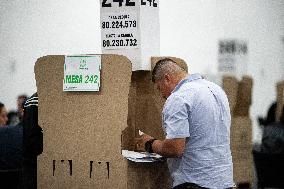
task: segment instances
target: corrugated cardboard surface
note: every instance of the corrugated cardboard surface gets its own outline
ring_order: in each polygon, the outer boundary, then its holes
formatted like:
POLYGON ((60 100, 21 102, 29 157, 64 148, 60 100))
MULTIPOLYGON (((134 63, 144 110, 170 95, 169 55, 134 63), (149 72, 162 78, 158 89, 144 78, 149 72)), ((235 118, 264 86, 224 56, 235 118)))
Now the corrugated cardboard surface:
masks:
POLYGON ((63 92, 63 80, 64 56, 48 56, 38 59, 35 66, 35 73, 39 98, 39 125, 44 129, 44 149, 43 154, 38 157, 38 188, 115 188, 127 188, 127 161, 121 155, 121 132, 127 127, 128 99, 129 89, 131 78, 131 63, 126 57, 115 55, 102 55, 101 86, 100 92, 63 92), (72 177, 70 174, 70 164, 68 160, 72 160, 72 177), (53 163, 55 159, 55 171, 53 168, 53 163))
POLYGON ((248 117, 249 115, 249 110, 252 100, 251 101, 252 95, 252 90, 253 82, 252 78, 248 76, 244 76, 240 82, 239 83, 237 97, 236 105, 235 106, 233 115, 236 116, 244 116, 248 117))
POLYGON ((249 117, 233 117, 232 119, 231 132, 231 149, 233 160, 234 181, 238 184, 241 183, 249 183, 252 187, 253 172, 253 168, 252 147, 252 125, 251 121, 249 117))
POLYGON ((249 109, 251 104, 252 88, 253 82, 251 77, 244 76, 240 82, 234 76, 224 76, 223 79, 223 88, 227 95, 229 100, 232 117, 231 132, 231 147, 233 162, 234 180, 236 184, 245 183, 249 183, 252 187, 253 171, 252 145, 252 123, 249 117, 249 109))
POLYGON ((276 120, 279 121, 280 119, 280 115, 281 117, 282 110, 284 103, 284 81, 280 81, 282 82, 278 82, 277 85, 277 105, 276 116, 276 120))
POLYGON ((128 188, 131 189, 170 189, 172 184, 168 169, 166 162, 145 163, 137 163, 129 162, 128 165, 128 179, 132 182, 128 182, 128 188))
POLYGON ((251 101, 252 92, 252 88, 253 82, 252 78, 248 76, 244 76, 241 81, 238 81, 235 77, 231 76, 224 76, 222 81, 223 83, 223 88, 226 93, 228 97, 230 107, 232 115, 235 116, 249 116, 249 110, 252 100, 251 101))
MULTIPOLYGON (((132 74, 132 79, 129 100, 128 129, 127 127, 128 133, 124 133, 128 135, 128 141, 133 141, 132 139, 138 136, 138 129, 158 139, 164 139, 164 135, 162 129, 162 120, 161 115, 163 104, 163 99, 158 100, 161 96, 156 96, 153 83, 151 81, 151 75, 150 71, 134 71, 132 74)), ((128 188, 154 189, 159 188, 164 189, 171 188, 171 182, 169 173, 166 162, 152 163, 136 163, 128 162, 128 188)), ((129 146, 125 145, 126 149, 134 150, 135 146, 131 143, 128 143, 129 146)))
POLYGON ((235 108, 235 106, 237 102, 238 86, 239 86, 238 81, 235 77, 229 76, 225 76, 222 78, 222 82, 223 88, 224 90, 227 95, 229 102, 229 104, 231 112, 232 113, 235 108))

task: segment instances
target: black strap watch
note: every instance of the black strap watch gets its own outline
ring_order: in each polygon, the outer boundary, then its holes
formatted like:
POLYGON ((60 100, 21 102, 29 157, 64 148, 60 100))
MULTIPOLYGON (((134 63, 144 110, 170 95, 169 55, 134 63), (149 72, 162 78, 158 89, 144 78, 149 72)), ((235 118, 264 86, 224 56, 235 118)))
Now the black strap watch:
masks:
POLYGON ((145 144, 145 150, 150 153, 153 153, 152 145, 155 140, 158 140, 156 139, 152 139, 148 140, 145 144))

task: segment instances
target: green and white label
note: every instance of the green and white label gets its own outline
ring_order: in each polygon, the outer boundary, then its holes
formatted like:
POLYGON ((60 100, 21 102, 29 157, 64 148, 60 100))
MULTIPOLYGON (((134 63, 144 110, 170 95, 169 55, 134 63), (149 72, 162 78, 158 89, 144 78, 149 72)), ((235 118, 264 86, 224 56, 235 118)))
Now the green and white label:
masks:
POLYGON ((63 91, 99 91, 100 89, 100 80, 101 60, 101 56, 99 55, 87 55, 85 56, 65 56, 64 73, 63 87, 63 91))

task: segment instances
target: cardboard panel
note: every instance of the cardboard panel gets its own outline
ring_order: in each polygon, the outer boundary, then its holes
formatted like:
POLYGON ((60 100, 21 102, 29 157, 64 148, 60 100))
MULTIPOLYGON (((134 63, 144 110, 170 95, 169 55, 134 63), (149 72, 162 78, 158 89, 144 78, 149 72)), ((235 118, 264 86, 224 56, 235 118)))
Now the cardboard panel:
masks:
MULTIPOLYGON (((162 108, 164 103, 164 99, 159 95, 151 81, 151 71, 133 71, 132 74, 130 92, 129 98, 128 121, 128 127, 124 130, 123 135, 123 148, 130 150, 135 150, 133 139, 138 136, 138 129, 158 139, 164 139, 164 134, 162 128, 162 120, 161 116, 162 108)), ((154 189, 159 188, 171 188, 171 182, 169 173, 166 162, 144 163, 135 163, 128 161, 128 188, 154 189)))
POLYGON ((129 162, 128 167, 128 188, 131 189, 141 188, 142 189, 170 189, 172 184, 172 180, 171 180, 166 162, 145 163, 137 163, 129 162))
POLYGON ((251 104, 252 88, 252 77, 244 76, 242 80, 238 81, 235 77, 231 76, 223 76, 223 88, 227 95, 229 100, 232 118, 231 127, 231 149, 233 161, 234 181, 236 184, 245 183, 249 183, 252 187, 253 173, 253 169, 252 146, 252 123, 249 117, 249 109, 251 104))
POLYGON ((39 123, 44 131, 44 152, 38 159, 38 188, 95 188, 112 188, 113 185, 117 188, 127 188, 127 162, 121 155, 121 134, 127 125, 128 101, 128 96, 131 77, 131 63, 126 57, 117 55, 102 55, 101 86, 101 92, 63 92, 63 78, 64 56, 46 56, 37 60, 35 67, 35 73, 39 98, 39 123), (70 165, 68 160, 72 160, 72 176, 70 173, 70 165), (93 162, 92 167, 91 179, 90 177, 90 162, 93 162))
POLYGON ((252 102, 252 88, 253 82, 252 78, 248 76, 244 76, 241 81, 238 81, 235 77, 231 76, 224 76, 222 80, 223 83, 222 86, 224 90, 227 95, 229 102, 231 112, 232 116, 243 116, 248 117, 249 115, 249 109, 252 102))
POLYGON ((278 82, 277 85, 277 103, 276 116, 276 120, 278 121, 280 120, 281 112, 282 114, 282 109, 284 105, 284 81, 280 81, 282 82, 278 82))
POLYGON ((244 76, 240 82, 239 83, 236 105, 234 109, 234 116, 249 116, 249 110, 252 100, 251 101, 252 95, 252 88, 253 82, 252 78, 248 76, 244 76))
POLYGON ((249 117, 233 117, 232 119, 231 134, 231 150, 233 159, 233 163, 234 179, 235 183, 250 183, 252 186, 253 172, 253 168, 252 147, 252 125, 251 121, 249 117))
POLYGON ((222 85, 223 89, 227 95, 229 101, 229 105, 230 107, 231 113, 234 111, 237 101, 238 88, 239 86, 238 82, 236 78, 231 76, 224 76, 222 79, 222 85))

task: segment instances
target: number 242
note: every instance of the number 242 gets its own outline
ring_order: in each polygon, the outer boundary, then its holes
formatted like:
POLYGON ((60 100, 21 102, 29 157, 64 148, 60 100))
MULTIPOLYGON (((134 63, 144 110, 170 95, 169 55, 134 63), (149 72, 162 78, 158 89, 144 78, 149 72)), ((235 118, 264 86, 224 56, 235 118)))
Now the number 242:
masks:
MULTIPOLYGON (((102 3, 102 7, 112 7, 112 4, 111 3, 107 3, 107 0, 103 0, 102 3)), ((126 0, 125 6, 135 6, 135 2, 131 2, 131 0, 126 0)), ((119 7, 121 7, 124 0, 113 0, 113 2, 115 2, 119 3, 119 7)))
MULTIPOLYGON (((146 2, 148 1, 150 6, 157 7, 157 2, 156 4, 155 0, 141 0, 141 5, 144 5, 148 4, 146 2)), ((102 3, 102 7, 112 7, 112 4, 111 3, 107 3, 108 0, 103 0, 102 3)), ((126 6, 135 6, 135 2, 131 2, 131 0, 126 0, 125 5, 126 6)), ((123 5, 123 1, 125 0, 113 0, 111 1, 119 3, 119 7, 121 7, 123 5)))

